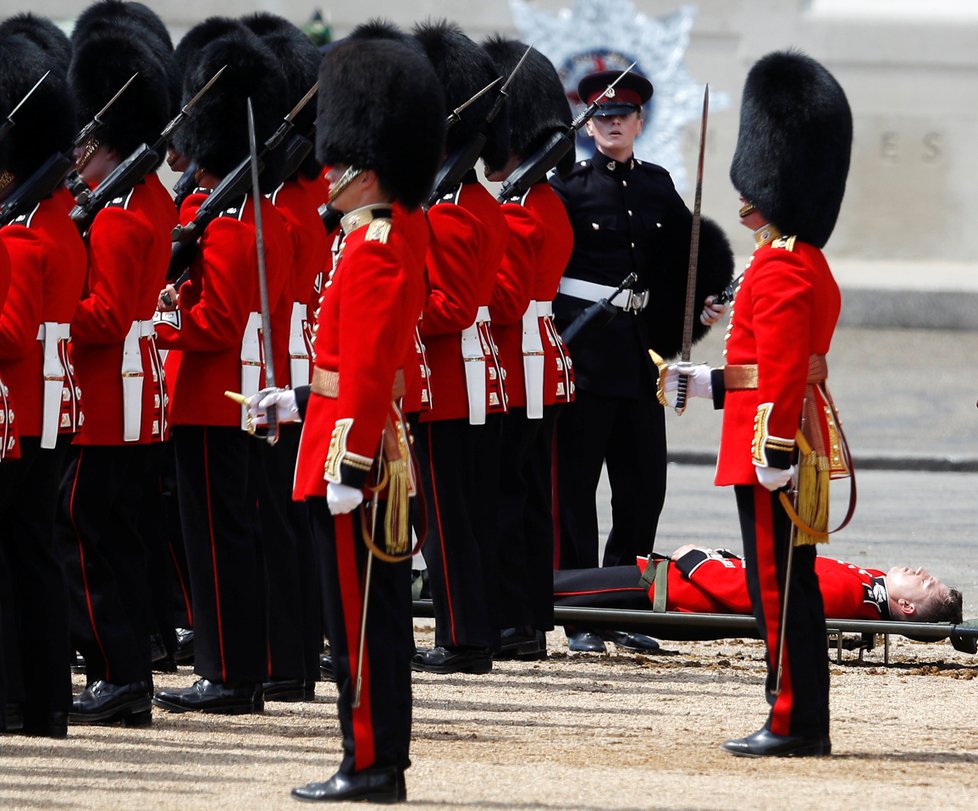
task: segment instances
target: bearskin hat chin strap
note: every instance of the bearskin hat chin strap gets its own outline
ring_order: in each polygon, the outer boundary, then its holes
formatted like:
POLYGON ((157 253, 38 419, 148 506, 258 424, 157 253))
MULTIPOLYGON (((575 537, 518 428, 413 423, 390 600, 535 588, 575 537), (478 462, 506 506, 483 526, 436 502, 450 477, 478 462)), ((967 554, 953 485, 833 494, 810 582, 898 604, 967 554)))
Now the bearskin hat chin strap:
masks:
POLYGON ((328 199, 328 203, 332 203, 364 170, 350 165, 335 185, 331 186, 328 199))

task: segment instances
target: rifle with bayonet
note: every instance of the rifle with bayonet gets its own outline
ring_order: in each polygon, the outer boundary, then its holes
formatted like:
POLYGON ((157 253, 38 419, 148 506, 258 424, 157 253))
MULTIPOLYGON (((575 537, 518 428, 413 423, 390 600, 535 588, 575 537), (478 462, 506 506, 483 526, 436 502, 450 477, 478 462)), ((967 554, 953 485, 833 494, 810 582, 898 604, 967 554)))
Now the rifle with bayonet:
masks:
MULTIPOLYGON (((233 202, 246 196, 252 188, 251 155, 240 162, 218 185, 208 196, 197 210, 193 220, 185 225, 179 225, 173 230, 171 256, 167 277, 177 288, 186 280, 185 273, 196 253, 198 240, 208 225, 233 202)), ((285 117, 275 132, 266 140, 256 158, 258 175, 265 167, 265 163, 270 153, 278 148, 294 127, 294 119, 308 103, 318 90, 318 81, 285 117)))
POLYGON ((30 210, 64 184, 75 165, 74 151, 97 136, 105 125, 102 118, 139 74, 135 73, 129 79, 81 131, 77 134, 68 148, 62 152, 54 153, 17 188, 0 208, 0 226, 7 225, 22 214, 30 210))
MULTIPOLYGON (((486 143, 488 129, 499 114, 508 96, 508 90, 514 78, 527 59, 532 49, 530 44, 504 83, 478 135, 447 158, 436 176, 433 190, 427 201, 428 208, 461 183, 463 178, 474 166, 486 143)), ((498 78, 462 105, 449 116, 448 121, 450 125, 460 119, 460 114, 463 110, 489 90, 500 80, 498 78)))
POLYGON ((633 62, 565 128, 555 133, 536 152, 521 163, 503 184, 497 199, 501 202, 521 198, 531 186, 546 176, 568 152, 575 148, 577 133, 596 112, 600 103, 623 77, 630 72, 637 62, 633 62))
POLYGON ((70 217, 83 234, 87 232, 98 212, 112 200, 125 195, 161 163, 168 142, 174 133, 185 123, 195 105, 211 88, 226 68, 220 69, 181 109, 179 113, 169 122, 152 145, 142 144, 127 158, 119 164, 92 191, 86 187, 77 197, 76 206, 70 211, 70 217))
MULTIPOLYGON (((500 90, 497 100, 478 133, 448 156, 436 174, 433 189, 426 202, 426 207, 432 206, 442 197, 457 187, 465 176, 475 165, 484 148, 487 138, 486 130, 497 116, 507 95, 507 88, 516 70, 522 63, 522 59, 505 84, 500 90)), ((468 107, 497 85, 503 78, 498 77, 457 108, 448 116, 447 123, 449 127, 461 120, 461 113, 468 107)))

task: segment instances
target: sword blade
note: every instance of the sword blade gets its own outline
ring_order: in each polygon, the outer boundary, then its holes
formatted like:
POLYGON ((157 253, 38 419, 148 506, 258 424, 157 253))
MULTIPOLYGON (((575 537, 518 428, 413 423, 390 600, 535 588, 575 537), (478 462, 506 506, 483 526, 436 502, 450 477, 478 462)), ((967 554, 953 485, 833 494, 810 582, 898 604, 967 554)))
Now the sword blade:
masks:
MULTIPOLYGON (((262 329, 262 342, 266 375, 266 387, 275 388, 275 377, 272 344, 270 307, 264 246, 261 204, 262 195, 259 186, 258 159, 253 110, 250 96, 247 100, 248 133, 251 162, 252 197, 254 206, 254 217, 256 237, 257 266, 258 270, 262 329)), ((267 412, 267 442, 274 445, 278 438, 277 413, 274 408, 267 412)))
MULTIPOLYGON (((707 84, 704 91, 694 203, 692 215, 690 247, 681 351, 681 361, 688 362, 691 356, 692 336, 696 302, 696 284, 699 248, 702 188, 704 169, 705 145, 707 129, 709 104, 709 85, 707 84)), ((686 375, 679 375, 677 382, 676 413, 681 415, 685 411, 688 379, 686 375)))

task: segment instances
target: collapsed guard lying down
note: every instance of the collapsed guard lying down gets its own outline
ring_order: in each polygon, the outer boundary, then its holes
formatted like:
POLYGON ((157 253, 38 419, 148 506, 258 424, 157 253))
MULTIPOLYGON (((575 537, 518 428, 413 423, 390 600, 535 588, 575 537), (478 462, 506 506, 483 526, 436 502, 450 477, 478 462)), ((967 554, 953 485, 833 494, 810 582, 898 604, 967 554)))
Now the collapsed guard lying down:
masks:
MULTIPOLYGON (((687 545, 676 550, 669 558, 653 556, 651 562, 656 566, 667 566, 665 576, 641 578, 650 562, 644 558, 637 559, 636 565, 554 571, 554 605, 603 608, 640 609, 654 605, 661 611, 696 613, 752 614, 742 558, 726 549, 715 550, 687 545), (660 595, 656 605, 656 587, 664 581, 666 588, 664 605, 660 595)), ((960 623, 962 619, 962 595, 957 589, 950 588, 922 568, 894 567, 885 572, 819 556, 815 568, 824 604, 825 616, 838 619, 887 620, 960 623)))

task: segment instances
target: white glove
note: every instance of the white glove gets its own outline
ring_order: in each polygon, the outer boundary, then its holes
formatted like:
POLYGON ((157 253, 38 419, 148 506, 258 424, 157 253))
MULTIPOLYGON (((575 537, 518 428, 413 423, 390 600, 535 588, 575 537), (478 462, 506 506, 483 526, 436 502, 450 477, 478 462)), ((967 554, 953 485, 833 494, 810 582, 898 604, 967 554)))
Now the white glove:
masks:
POLYGON ((711 295, 704 300, 704 308, 700 316, 700 320, 703 325, 710 326, 721 319, 728 309, 726 304, 715 303, 715 297, 711 295))
POLYGON ((326 492, 326 499, 329 510, 332 515, 348 514, 363 502, 363 490, 339 483, 328 482, 326 492))
POLYGON ((687 388, 686 393, 687 399, 695 397, 711 398, 712 394, 711 367, 706 364, 695 364, 688 362, 682 362, 668 366, 663 390, 670 406, 675 406, 676 394, 680 374, 687 378, 687 388))
POLYGON ((295 393, 293 389, 265 388, 249 398, 247 405, 249 422, 256 428, 267 427, 267 414, 270 409, 275 408, 277 420, 279 424, 301 421, 296 402, 295 393))
POLYGON ((755 466, 755 470, 756 476, 760 484, 768 490, 773 492, 786 486, 794 479, 797 466, 793 465, 787 469, 783 469, 765 466, 755 466))

